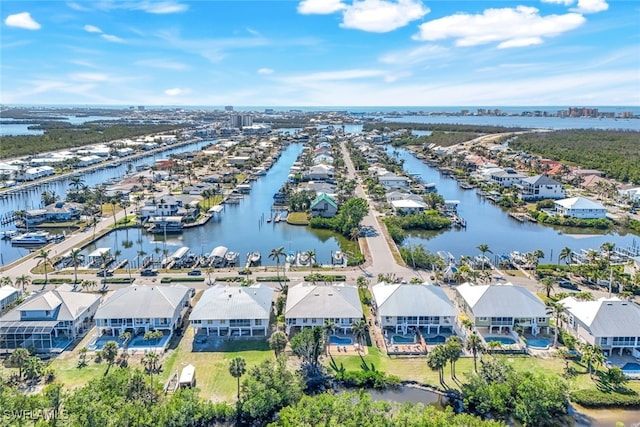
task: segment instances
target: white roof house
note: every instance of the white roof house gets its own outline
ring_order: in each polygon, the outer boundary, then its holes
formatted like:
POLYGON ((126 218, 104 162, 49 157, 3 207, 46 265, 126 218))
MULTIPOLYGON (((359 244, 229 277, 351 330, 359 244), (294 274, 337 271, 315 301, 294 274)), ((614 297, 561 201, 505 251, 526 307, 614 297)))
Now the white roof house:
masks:
POLYGON ((2 313, 5 309, 19 298, 20 292, 19 290, 9 285, 4 286, 0 287, 0 313, 2 313))
POLYGON ((0 348, 9 349, 33 347, 42 352, 62 351, 79 334, 92 326, 91 320, 100 303, 100 296, 96 294, 75 292, 67 285, 61 285, 57 289, 35 295, 0 318, 0 348))
POLYGON ((505 328, 510 330, 515 326, 531 327, 548 326, 549 317, 545 305, 539 298, 524 287, 514 285, 510 283, 486 285, 474 285, 470 283, 465 283, 456 287, 457 300, 460 306, 478 327, 488 327, 490 331, 494 328, 501 330, 505 328))
POLYGON ((556 214, 559 215, 573 217, 573 218, 590 219, 605 218, 607 211, 603 205, 599 203, 583 197, 574 197, 558 200, 555 202, 556 214))
POLYGON ((192 311, 190 317, 190 324, 199 332, 220 336, 267 335, 274 291, 269 287, 258 284, 246 287, 241 287, 216 285, 204 291, 200 299, 192 311))
POLYGON ((332 322, 345 333, 350 330, 353 323, 362 319, 363 313, 357 287, 349 284, 323 285, 304 282, 289 288, 285 312, 285 320, 288 333, 292 327, 305 327, 322 326, 325 320, 332 322))
POLYGON ((426 203, 410 199, 402 199, 400 200, 392 200, 390 203, 395 211, 401 211, 405 213, 412 213, 423 212, 426 208, 426 203))
POLYGON ((164 330, 170 333, 180 326, 184 315, 189 305, 189 299, 190 289, 182 285, 160 286, 133 285, 119 289, 100 306, 95 315, 96 324, 99 335, 106 334, 118 336, 127 330, 135 335, 152 330, 164 330))
POLYGON ((454 321, 457 313, 452 303, 442 288, 428 284, 391 284, 382 282, 372 287, 375 304, 377 319, 382 328, 394 328, 397 334, 401 329, 406 333, 406 327, 422 328, 429 332, 433 329, 439 334, 442 327, 447 328, 449 333, 453 332, 454 321))
POLYGON ((620 353, 625 349, 640 349, 640 307, 633 302, 623 301, 618 298, 601 298, 595 301, 579 301, 572 297, 568 297, 558 302, 564 306, 568 318, 564 328, 577 337, 580 341, 598 345, 602 348, 608 350, 619 349, 620 353))

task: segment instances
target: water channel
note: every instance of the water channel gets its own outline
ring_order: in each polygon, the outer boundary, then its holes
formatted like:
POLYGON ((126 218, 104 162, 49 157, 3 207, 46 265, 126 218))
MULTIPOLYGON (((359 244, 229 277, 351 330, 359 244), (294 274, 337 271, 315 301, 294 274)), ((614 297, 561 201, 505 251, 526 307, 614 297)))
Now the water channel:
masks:
MULTIPOLYGON (((575 251, 593 249, 598 249, 603 242, 614 242, 618 248, 637 247, 640 243, 639 239, 634 234, 620 234, 614 231, 606 233, 593 229, 574 229, 566 227, 551 227, 529 222, 521 223, 509 217, 506 211, 476 194, 476 190, 464 190, 459 187, 456 180, 441 174, 437 169, 427 165, 418 159, 408 149, 397 149, 398 159, 404 160, 404 168, 407 173, 419 175, 425 183, 436 182, 438 192, 447 200, 459 200, 458 214, 467 221, 467 227, 463 229, 454 229, 437 232, 412 232, 402 245, 422 244, 428 251, 435 252, 442 250, 450 252, 458 258, 463 255, 475 256, 480 254, 476 248, 479 244, 488 244, 494 255, 508 254, 512 251, 528 252, 540 249, 546 254, 541 263, 556 263, 561 249, 567 246, 575 251)), ((386 150, 390 155, 394 156, 394 149, 390 147, 386 150)))
POLYGON ((331 253, 340 249, 339 241, 342 237, 330 231, 311 229, 307 227, 290 225, 285 222, 266 222, 266 218, 270 216, 273 203, 273 196, 288 178, 289 170, 303 149, 303 144, 291 144, 282 153, 280 157, 266 175, 253 182, 250 195, 245 196, 238 204, 226 204, 218 219, 212 219, 203 226, 186 229, 181 234, 168 236, 147 234, 138 229, 120 230, 110 233, 87 247, 87 252, 99 247, 119 248, 122 259, 136 260, 140 250, 157 258, 165 253, 170 254, 182 246, 187 246, 196 255, 209 254, 216 246, 226 246, 228 250, 240 253, 240 261, 243 266, 248 252, 258 251, 262 253, 262 265, 275 265, 275 261, 267 258, 273 248, 284 247, 285 251, 302 252, 313 250, 316 254, 316 261, 321 264, 328 264, 331 260, 331 253), (122 245, 125 241, 134 243, 122 245))

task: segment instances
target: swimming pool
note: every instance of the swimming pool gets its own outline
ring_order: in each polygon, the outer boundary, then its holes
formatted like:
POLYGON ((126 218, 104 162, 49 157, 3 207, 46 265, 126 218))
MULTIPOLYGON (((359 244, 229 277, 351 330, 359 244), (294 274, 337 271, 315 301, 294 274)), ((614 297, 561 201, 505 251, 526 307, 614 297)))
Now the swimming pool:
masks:
POLYGON ((629 374, 640 374, 640 363, 630 362, 628 363, 627 363, 621 368, 624 373, 629 374))
POLYGON ((527 341, 527 346, 532 348, 541 349, 548 349, 550 346, 550 340, 545 338, 528 338, 527 341))
POLYGON ((331 344, 340 345, 348 345, 353 344, 353 340, 349 337, 342 337, 334 335, 329 336, 329 341, 331 344))
POLYGON ((433 337, 429 337, 425 339, 427 344, 440 344, 445 343, 446 339, 446 337, 440 335, 433 337))
POLYGON ((504 345, 512 345, 516 343, 514 339, 513 338, 505 337, 493 337, 489 336, 491 337, 485 337, 485 341, 488 343, 497 341, 504 345))
POLYGON ((392 339, 394 344, 410 344, 415 343, 415 336, 392 335, 392 339))

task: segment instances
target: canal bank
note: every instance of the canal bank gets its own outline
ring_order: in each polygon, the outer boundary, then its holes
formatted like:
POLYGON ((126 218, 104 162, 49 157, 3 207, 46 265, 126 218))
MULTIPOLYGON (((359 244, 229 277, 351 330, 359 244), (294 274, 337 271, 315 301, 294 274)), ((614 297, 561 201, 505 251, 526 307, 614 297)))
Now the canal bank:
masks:
POLYGON ((420 176, 423 181, 436 183, 437 191, 447 200, 459 200, 458 214, 467 221, 467 227, 440 231, 410 232, 402 246, 421 244, 430 252, 444 251, 451 252, 455 257, 480 255, 477 245, 487 244, 495 257, 512 251, 527 252, 542 250, 545 256, 540 263, 557 263, 561 248, 570 247, 575 251, 593 249, 598 249, 604 242, 614 242, 619 249, 638 245, 636 236, 630 234, 622 235, 614 231, 602 233, 594 229, 551 228, 531 222, 520 222, 510 217, 507 211, 481 197, 474 191, 461 189, 456 180, 442 173, 435 168, 426 164, 416 157, 408 149, 387 147, 389 153, 397 152, 397 158, 403 161, 404 170, 409 174, 420 176))

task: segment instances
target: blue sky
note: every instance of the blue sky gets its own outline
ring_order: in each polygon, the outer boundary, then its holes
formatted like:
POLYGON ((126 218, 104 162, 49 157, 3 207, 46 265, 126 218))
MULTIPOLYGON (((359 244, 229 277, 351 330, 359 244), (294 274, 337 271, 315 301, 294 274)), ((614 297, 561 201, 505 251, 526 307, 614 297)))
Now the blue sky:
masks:
POLYGON ((144 1, 1 1, 0 100, 3 104, 157 105, 312 106, 469 106, 640 105, 640 0, 440 1, 399 0, 207 1, 148 0, 144 1))

